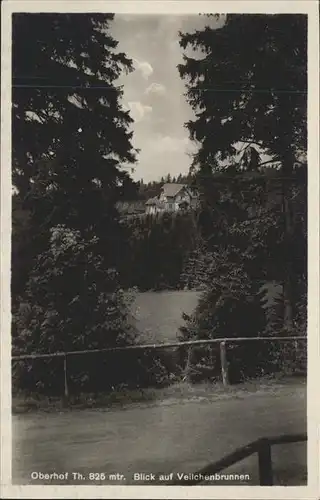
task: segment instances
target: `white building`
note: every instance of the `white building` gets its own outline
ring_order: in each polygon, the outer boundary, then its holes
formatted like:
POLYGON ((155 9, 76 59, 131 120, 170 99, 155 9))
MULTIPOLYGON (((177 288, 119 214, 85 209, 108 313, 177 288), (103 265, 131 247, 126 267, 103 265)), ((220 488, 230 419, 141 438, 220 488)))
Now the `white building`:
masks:
POLYGON ((196 208, 198 201, 198 197, 192 189, 187 184, 167 183, 162 186, 160 196, 149 199, 146 203, 146 213, 154 214, 161 212, 175 212, 181 210, 186 210, 192 208, 196 208))

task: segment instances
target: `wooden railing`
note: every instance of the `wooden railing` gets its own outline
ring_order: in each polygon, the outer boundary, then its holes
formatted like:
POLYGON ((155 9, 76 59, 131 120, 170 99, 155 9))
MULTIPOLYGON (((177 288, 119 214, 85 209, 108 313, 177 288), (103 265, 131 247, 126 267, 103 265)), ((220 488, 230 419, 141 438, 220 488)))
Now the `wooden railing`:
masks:
POLYGON ((272 459, 271 450, 271 446, 275 445, 293 443, 303 442, 307 441, 307 434, 298 434, 294 435, 283 435, 275 437, 263 438, 254 441, 243 447, 239 448, 232 453, 215 462, 210 464, 193 475, 197 478, 184 481, 180 481, 170 482, 171 485, 188 486, 200 484, 204 482, 204 477, 217 474, 223 470, 248 457, 256 453, 258 454, 259 478, 259 482, 260 486, 273 486, 273 480, 272 459))
POLYGON ((128 346, 107 348, 100 349, 68 351, 66 352, 21 354, 12 356, 12 362, 35 359, 47 359, 59 357, 64 359, 64 395, 67 399, 69 395, 68 383, 67 358, 72 356, 92 354, 107 352, 113 352, 133 350, 145 350, 162 349, 184 347, 189 347, 188 352, 186 370, 186 377, 188 374, 188 366, 190 358, 190 354, 193 347, 205 345, 220 344, 221 375, 224 386, 229 385, 229 374, 226 350, 227 344, 256 341, 275 341, 288 342, 301 340, 306 341, 307 336, 280 336, 278 337, 246 337, 224 338, 175 342, 162 343, 158 344, 140 344, 128 346))

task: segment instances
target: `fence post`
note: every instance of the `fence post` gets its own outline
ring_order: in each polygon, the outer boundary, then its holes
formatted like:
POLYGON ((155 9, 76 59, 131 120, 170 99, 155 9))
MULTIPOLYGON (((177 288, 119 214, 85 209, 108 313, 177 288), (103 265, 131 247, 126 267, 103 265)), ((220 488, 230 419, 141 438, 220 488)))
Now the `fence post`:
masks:
POLYGON ((262 438, 260 442, 258 450, 259 474, 260 486, 272 486, 273 484, 272 462, 271 457, 271 446, 269 440, 266 438, 262 438))
POLYGON ((64 358, 64 403, 66 404, 69 398, 69 393, 67 375, 67 356, 65 353, 64 358))
POLYGON ((229 385, 229 380, 228 365, 226 353, 226 342, 224 342, 226 341, 220 342, 220 351, 221 367, 222 379, 224 387, 229 385))
POLYGON ((185 380, 188 382, 190 382, 190 370, 191 364, 192 350, 192 346, 188 346, 187 351, 187 358, 185 367, 183 380, 185 380))

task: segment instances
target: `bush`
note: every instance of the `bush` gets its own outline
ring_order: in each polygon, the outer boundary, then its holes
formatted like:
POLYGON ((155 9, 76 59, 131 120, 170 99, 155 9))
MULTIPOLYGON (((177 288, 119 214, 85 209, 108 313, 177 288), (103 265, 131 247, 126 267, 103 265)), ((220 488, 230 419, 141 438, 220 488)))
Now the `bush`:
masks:
MULTIPOLYGON (((50 244, 45 252, 37 258, 28 280, 25 292, 20 299, 20 303, 13 311, 13 343, 14 353, 48 353, 109 348, 131 345, 136 342, 137 335, 130 311, 130 305, 134 297, 134 293, 124 293, 119 284, 117 272, 113 269, 105 269, 102 256, 96 251, 98 241, 96 237, 81 234, 64 226, 58 226, 51 230, 50 244)), ((93 387, 106 388, 131 380, 136 369, 136 361, 123 360, 122 369, 119 370, 119 358, 115 355, 109 356, 87 355, 86 362, 81 355, 70 358, 70 384, 82 390, 88 390, 93 387)), ((61 357, 17 364, 13 374, 14 386, 25 389, 35 387, 40 391, 61 392, 61 357)))
MULTIPOLYGON (((185 324, 181 329, 180 340, 192 340, 222 338, 278 336, 284 335, 283 331, 271 328, 271 324, 268 323, 269 315, 264 305, 264 291, 260 292, 256 290, 256 284, 250 288, 252 293, 238 293, 236 297, 231 294, 225 297, 210 288, 203 292, 197 308, 192 316, 184 316, 185 324)), ((227 342, 227 360, 229 364, 229 378, 231 383, 238 383, 248 379, 281 372, 285 374, 298 372, 306 373, 306 342, 302 340, 297 342, 252 340, 243 342, 227 342)), ((194 347, 190 362, 190 382, 196 382, 206 380, 221 380, 221 365, 219 344, 194 347)), ((305 335, 303 328, 303 316, 301 312, 300 328, 293 332, 287 332, 286 335, 305 335)), ((185 355, 182 362, 187 363, 185 355)))

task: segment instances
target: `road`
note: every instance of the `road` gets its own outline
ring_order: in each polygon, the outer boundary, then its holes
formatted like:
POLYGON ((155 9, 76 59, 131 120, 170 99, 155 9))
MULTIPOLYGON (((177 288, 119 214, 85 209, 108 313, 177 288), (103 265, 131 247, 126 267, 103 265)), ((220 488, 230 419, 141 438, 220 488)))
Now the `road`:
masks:
MULTIPOLYGON (((133 474, 139 472, 150 473, 193 472, 231 452, 236 448, 260 437, 288 433, 306 432, 306 385, 290 385, 271 390, 261 390, 256 393, 239 393, 235 396, 204 396, 184 399, 170 398, 148 406, 136 405, 121 409, 68 411, 61 413, 38 413, 13 416, 13 483, 18 484, 40 483, 30 479, 31 472, 80 472, 84 478, 82 484, 87 484, 88 472, 124 474, 126 484, 133 484, 133 474)), ((306 444, 278 445, 272 450, 275 484, 304 484, 306 464, 306 444)), ((254 456, 231 468, 226 472, 245 473, 251 476, 249 484, 257 484, 257 457, 254 456)), ((70 484, 69 479, 59 484, 70 484)), ((41 480, 40 484, 51 484, 41 480)))

